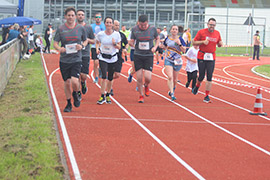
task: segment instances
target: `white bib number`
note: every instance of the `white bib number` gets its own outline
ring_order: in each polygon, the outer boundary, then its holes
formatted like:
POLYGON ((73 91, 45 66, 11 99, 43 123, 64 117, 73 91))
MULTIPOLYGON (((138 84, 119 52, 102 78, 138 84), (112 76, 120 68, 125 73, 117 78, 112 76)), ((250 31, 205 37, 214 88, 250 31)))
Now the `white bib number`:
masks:
POLYGON ((213 61, 214 60, 213 55, 212 53, 205 53, 204 56, 204 60, 208 60, 213 61))
POLYGON ((175 65, 182 65, 182 63, 183 63, 181 58, 179 59, 175 59, 174 62, 175 65))
POLYGON ((77 43, 72 43, 74 44, 69 44, 65 45, 66 53, 67 54, 77 53, 78 52, 76 48, 77 43))
POLYGON ((139 49, 142 50, 149 50, 149 42, 139 42, 139 49))
POLYGON ((112 54, 112 48, 114 47, 110 46, 103 46, 102 51, 102 53, 108 54, 112 54))

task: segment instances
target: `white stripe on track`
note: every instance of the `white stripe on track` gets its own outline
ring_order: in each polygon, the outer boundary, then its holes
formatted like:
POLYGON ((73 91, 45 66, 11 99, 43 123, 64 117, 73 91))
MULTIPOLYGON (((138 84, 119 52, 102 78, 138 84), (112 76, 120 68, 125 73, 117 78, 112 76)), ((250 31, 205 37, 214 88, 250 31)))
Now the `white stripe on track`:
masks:
POLYGON ((49 84, 52 96, 54 102, 58 117, 59 121, 62 131, 63 136, 67 150, 68 154, 71 164, 74 175, 74 178, 77 180, 81 180, 81 177, 79 169, 73 152, 72 146, 70 142, 70 141, 65 125, 60 109, 58 103, 56 96, 54 92, 54 89, 52 83, 52 77, 57 70, 59 70, 59 68, 58 68, 52 72, 49 78, 49 84))
POLYGON ((43 53, 41 53, 42 60, 47 77, 49 74, 46 63, 46 61, 45 61, 43 53))
MULTIPOLYGON (((189 165, 183 160, 175 153, 164 143, 148 129, 138 120, 126 109, 114 98, 112 96, 111 98, 126 114, 134 121, 148 134, 159 144, 172 156, 181 164, 189 171, 200 180, 204 180, 206 178, 204 178, 189 165)), ((93 74, 93 70, 91 74, 92 79, 94 79, 93 74)), ((96 84, 100 89, 100 86, 97 82, 96 84)), ((122 74, 121 75, 127 78, 128 77, 122 74)))

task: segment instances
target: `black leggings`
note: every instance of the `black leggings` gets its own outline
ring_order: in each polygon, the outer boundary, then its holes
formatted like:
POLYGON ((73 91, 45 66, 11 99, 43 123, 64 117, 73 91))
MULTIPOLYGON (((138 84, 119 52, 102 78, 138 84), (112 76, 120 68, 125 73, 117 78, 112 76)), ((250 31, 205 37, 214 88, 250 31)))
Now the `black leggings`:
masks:
POLYGON ((109 79, 107 80, 111 81, 113 80, 113 76, 115 69, 114 67, 116 63, 117 62, 113 63, 108 63, 102 60, 99 60, 99 64, 102 74, 102 79, 109 79))
POLYGON ((194 88, 196 84, 197 78, 197 70, 196 70, 192 72, 187 72, 187 77, 188 85, 191 81, 192 79, 192 88, 194 88))
POLYGON ((46 43, 46 46, 44 50, 45 51, 48 49, 49 54, 50 52, 50 43, 49 39, 45 39, 46 43))
POLYGON ((207 81, 212 81, 212 78, 215 66, 215 60, 211 61, 204 60, 198 59, 198 60, 199 76, 198 81, 201 81, 199 82, 203 81, 204 77, 205 77, 205 73, 207 73, 207 81))

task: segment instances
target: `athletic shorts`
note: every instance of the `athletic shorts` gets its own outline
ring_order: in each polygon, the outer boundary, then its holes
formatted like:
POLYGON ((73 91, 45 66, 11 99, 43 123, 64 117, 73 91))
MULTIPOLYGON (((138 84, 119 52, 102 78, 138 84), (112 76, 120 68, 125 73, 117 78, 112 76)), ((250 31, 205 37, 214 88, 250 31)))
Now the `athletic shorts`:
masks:
POLYGON ((115 62, 114 69, 114 71, 120 73, 122 68, 122 61, 123 60, 119 59, 115 62))
POLYGON ((212 81, 212 78, 215 66, 215 60, 211 61, 201 60, 203 59, 198 59, 198 64, 199 74, 198 81, 203 81, 203 80, 205 76, 205 71, 207 75, 207 81, 212 81))
POLYGON ((109 79, 107 80, 111 81, 113 80, 113 76, 115 67, 115 64, 118 62, 112 63, 108 63, 102 60, 99 60, 99 66, 101 70, 102 74, 102 79, 109 79))
POLYGON ((98 60, 97 53, 96 52, 96 48, 91 48, 91 54, 92 60, 98 60))
POLYGON ((182 67, 182 65, 176 65, 172 62, 166 59, 165 58, 164 65, 164 66, 168 65, 166 66, 172 66, 174 71, 180 71, 182 67))
POLYGON ((135 71, 137 71, 141 69, 148 70, 152 72, 153 68, 153 56, 145 56, 135 55, 134 53, 134 59, 135 71))
POLYGON ((134 51, 136 50, 132 49, 130 51, 130 60, 133 61, 134 61, 134 51))
POLYGON ((81 64, 82 64, 81 62, 69 63, 64 63, 60 62, 59 64, 62 77, 62 78, 65 82, 67 79, 71 79, 71 77, 79 78, 80 77, 81 69, 81 64))
POLYGON ((160 53, 158 54, 163 54, 163 49, 158 46, 156 50, 156 52, 160 53))
POLYGON ((89 69, 90 61, 90 57, 88 56, 84 57, 82 57, 82 64, 81 73, 88 74, 89 74, 89 69))

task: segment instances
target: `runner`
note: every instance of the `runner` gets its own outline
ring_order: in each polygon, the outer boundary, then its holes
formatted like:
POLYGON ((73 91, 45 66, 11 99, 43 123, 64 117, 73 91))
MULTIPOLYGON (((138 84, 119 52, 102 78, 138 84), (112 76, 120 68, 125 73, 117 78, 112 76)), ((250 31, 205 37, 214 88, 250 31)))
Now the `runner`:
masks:
POLYGON ((162 48, 166 48, 166 54, 164 63, 165 67, 165 71, 168 77, 167 82, 169 88, 169 92, 168 93, 171 98, 172 101, 176 100, 175 93, 174 93, 176 86, 178 78, 178 75, 183 63, 182 60, 181 53, 185 51, 185 47, 186 45, 183 39, 178 35, 179 31, 178 27, 177 25, 173 25, 170 30, 171 35, 170 35, 165 39, 164 43, 159 46, 162 48))
MULTIPOLYGON (((135 47, 130 46, 130 55, 131 67, 132 65, 130 72, 129 71, 128 82, 131 83, 132 81, 133 76, 136 72, 135 70, 134 59, 134 55, 135 47)), ((131 32, 128 37, 128 42, 130 42, 131 36, 131 32)), ((134 41, 134 44, 136 44, 136 41, 134 41)), ((138 25, 138 22, 135 24, 138 25)), ((136 89, 137 91, 137 86, 136 89)))
MULTIPOLYGON (((91 53, 92 59, 94 62, 94 69, 93 67, 94 72, 94 76, 95 78, 94 83, 97 83, 98 81, 99 74, 99 70, 98 65, 99 67, 99 61, 97 57, 96 48, 95 44, 94 43, 91 47, 91 53)), ((97 21, 93 24, 91 24, 92 28, 93 31, 95 36, 101 31, 104 31, 105 30, 105 26, 103 22, 102 23, 102 18, 101 13, 96 13, 95 16, 95 21, 97 21)))
POLYGON ((129 43, 133 48, 134 44, 135 39, 136 40, 134 56, 134 62, 137 80, 137 83, 138 91, 140 95, 138 102, 141 103, 145 102, 144 101, 143 90, 143 78, 144 76, 145 95, 149 97, 150 93, 149 85, 151 81, 151 78, 153 66, 153 54, 156 50, 160 42, 160 40, 155 27, 151 27, 148 23, 148 19, 147 15, 142 15, 140 16, 139 17, 139 24, 136 26, 132 28, 131 37, 131 39, 129 43), (156 40, 155 45, 154 47, 153 43, 154 40, 156 40))
MULTIPOLYGON (((85 18, 85 14, 84 10, 80 9, 81 10, 77 10, 77 23, 83 26, 86 32, 88 42, 86 47, 82 50, 82 65, 80 77, 81 85, 81 90, 82 94, 86 94, 87 90, 86 79, 87 81, 87 75, 89 74, 90 56, 90 45, 88 44, 94 44, 94 34, 91 25, 84 22, 85 18)), ((81 98, 81 93, 80 96, 81 98)))
POLYGON ((199 50, 199 46, 197 45, 195 45, 193 46, 187 50, 187 52, 184 57, 187 59, 186 70, 185 68, 187 75, 187 79, 186 88, 188 88, 190 84, 191 80, 192 82, 192 90, 195 87, 197 79, 198 66, 197 63, 197 55, 199 50))
MULTIPOLYGON (((115 20, 114 21, 114 25, 113 27, 115 31, 120 33, 121 39, 121 47, 118 53, 117 52, 118 59, 115 65, 114 74, 113 79, 116 79, 120 77, 121 70, 122 68, 122 64, 124 61, 124 59, 122 57, 122 53, 123 51, 126 56, 128 46, 128 42, 126 37, 125 34, 119 31, 120 29, 120 25, 119 21, 115 20)), ((113 96, 114 95, 113 90, 113 88, 111 88, 110 94, 113 96)), ((112 80, 112 84, 113 86, 113 82, 112 80)))
POLYGON ((209 103, 211 102, 209 96, 212 84, 212 76, 214 71, 216 55, 215 54, 216 49, 216 45, 218 45, 218 47, 222 47, 223 45, 220 34, 216 29, 215 31, 216 21, 214 18, 210 18, 207 24, 208 28, 203 29, 199 30, 194 39, 192 42, 193 45, 199 45, 198 60, 199 76, 198 81, 196 85, 192 90, 192 92, 195 96, 198 92, 198 90, 205 76, 205 72, 207 73, 207 77, 205 93, 204 102, 209 103))
POLYGON ((82 26, 76 23, 76 11, 73 7, 69 7, 65 10, 65 14, 66 24, 60 25, 56 32, 54 39, 54 48, 60 52, 60 69, 62 77, 64 81, 64 88, 67 101, 67 104, 63 112, 69 112, 72 110, 71 97, 71 87, 73 90, 72 94, 74 101, 74 107, 80 107, 79 90, 79 78, 81 70, 82 57, 81 53, 81 49, 88 44, 87 43, 86 32, 82 26), (58 44, 61 43, 61 46, 58 44), (81 43, 83 40, 83 44, 81 43))
POLYGON ((112 83, 114 72, 115 65, 118 59, 117 53, 118 51, 121 47, 121 38, 119 32, 117 32, 113 30, 113 26, 114 20, 110 17, 106 17, 104 21, 107 30, 99 32, 96 36, 96 51, 98 55, 99 60, 99 64, 102 72, 102 78, 100 83, 101 85, 101 94, 100 98, 97 102, 97 104, 103 104, 105 101, 107 104, 111 104, 110 96, 110 92, 112 87, 112 83), (105 91, 107 91, 106 95, 106 99, 105 96, 105 91))
MULTIPOLYGON (((163 58, 163 49, 158 46, 155 53, 156 58, 157 62, 156 64, 158 65, 161 58, 162 60, 163 58)), ((164 34, 162 33, 161 32, 161 28, 157 28, 157 32, 160 38, 160 44, 164 42, 165 38, 164 34)))

